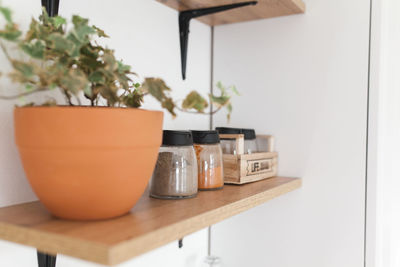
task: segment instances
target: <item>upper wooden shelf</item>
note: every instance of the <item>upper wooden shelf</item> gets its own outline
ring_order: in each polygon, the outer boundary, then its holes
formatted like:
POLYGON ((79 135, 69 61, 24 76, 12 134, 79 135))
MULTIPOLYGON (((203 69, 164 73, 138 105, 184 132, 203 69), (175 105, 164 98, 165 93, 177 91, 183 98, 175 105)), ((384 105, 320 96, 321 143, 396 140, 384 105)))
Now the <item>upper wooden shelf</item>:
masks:
MULTIPOLYGON (((231 10, 198 18, 201 21, 211 26, 261 19, 297 14, 305 12, 305 3, 301 0, 258 0, 258 4, 254 6, 250 6, 231 10)), ((183 11, 191 9, 207 8, 208 7, 226 5, 236 3, 247 2, 243 0, 221 0, 217 1, 211 0, 156 0, 166 5, 179 11, 183 11)))
POLYGON ((130 214, 111 220, 88 222, 67 221, 54 218, 49 214, 39 202, 35 202, 0 208, 0 239, 34 247, 40 251, 50 254, 63 254, 106 265, 114 265, 173 241, 246 210, 300 187, 302 180, 295 178, 274 177, 269 179, 241 186, 226 185, 223 190, 204 192, 200 192, 196 198, 183 200, 161 200, 149 198, 146 192, 130 214))

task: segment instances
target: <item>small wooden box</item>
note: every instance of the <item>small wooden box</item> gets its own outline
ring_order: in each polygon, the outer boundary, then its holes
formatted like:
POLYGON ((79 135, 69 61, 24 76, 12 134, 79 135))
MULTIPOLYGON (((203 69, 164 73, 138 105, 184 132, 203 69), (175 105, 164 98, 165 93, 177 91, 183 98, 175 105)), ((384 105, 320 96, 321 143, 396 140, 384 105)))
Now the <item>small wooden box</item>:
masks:
POLYGON ((278 152, 273 152, 274 148, 274 141, 273 136, 267 135, 258 135, 256 139, 265 138, 268 144, 268 151, 250 154, 244 154, 244 134, 220 134, 220 139, 234 139, 236 143, 236 155, 230 154, 223 154, 224 174, 224 182, 227 184, 243 184, 257 181, 276 176, 277 174, 277 164, 278 152))

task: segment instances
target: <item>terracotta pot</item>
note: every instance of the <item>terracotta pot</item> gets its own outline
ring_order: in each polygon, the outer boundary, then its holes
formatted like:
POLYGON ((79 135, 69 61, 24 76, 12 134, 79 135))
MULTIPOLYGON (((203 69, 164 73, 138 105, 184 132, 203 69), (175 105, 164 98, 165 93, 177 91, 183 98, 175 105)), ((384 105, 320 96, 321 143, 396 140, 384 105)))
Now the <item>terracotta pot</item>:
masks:
POLYGON ((93 220, 111 218, 125 214, 133 207, 145 190, 154 168, 161 143, 163 112, 149 111, 138 109, 94 107, 24 107, 15 109, 14 113, 16 142, 18 147, 26 175, 35 193, 47 209, 55 216, 66 219, 81 220, 93 220))

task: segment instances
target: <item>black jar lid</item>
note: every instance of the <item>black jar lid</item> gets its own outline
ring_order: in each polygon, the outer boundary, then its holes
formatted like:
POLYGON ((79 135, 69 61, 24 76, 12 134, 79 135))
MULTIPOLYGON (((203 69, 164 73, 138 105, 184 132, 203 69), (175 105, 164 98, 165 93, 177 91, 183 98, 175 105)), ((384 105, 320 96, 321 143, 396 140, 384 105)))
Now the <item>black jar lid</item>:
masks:
POLYGON ((243 134, 244 134, 244 139, 247 140, 251 140, 256 139, 256 134, 254 129, 241 129, 243 134))
POLYGON ((216 132, 217 130, 219 134, 242 134, 242 130, 239 128, 223 127, 216 127, 216 132))
POLYGON ((164 130, 163 132, 163 136, 162 145, 165 146, 191 146, 193 145, 193 141, 192 134, 190 131, 182 131, 168 130, 164 130))
POLYGON ((209 131, 203 131, 193 130, 192 133, 193 138, 193 142, 196 144, 216 144, 220 143, 219 135, 217 131, 207 130, 209 131))

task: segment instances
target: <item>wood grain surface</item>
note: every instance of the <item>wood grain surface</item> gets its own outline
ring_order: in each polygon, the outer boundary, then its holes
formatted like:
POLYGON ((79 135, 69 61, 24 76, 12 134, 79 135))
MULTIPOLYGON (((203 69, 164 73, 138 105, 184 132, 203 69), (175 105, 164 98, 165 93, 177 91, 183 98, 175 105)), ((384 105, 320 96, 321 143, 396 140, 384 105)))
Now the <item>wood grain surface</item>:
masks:
POLYGON ((275 177, 265 180, 240 186, 226 185, 223 190, 215 191, 200 192, 196 198, 181 200, 162 200, 149 198, 147 191, 129 214, 118 218, 103 221, 87 222, 70 221, 60 220, 51 216, 39 202, 35 202, 0 208, 0 239, 6 240, 33 247, 50 254, 63 254, 106 265, 114 265, 156 248, 256 206, 276 197, 291 191, 301 186, 301 179, 295 178, 275 177))
MULTIPOLYGON (((211 26, 247 21, 297 14, 305 12, 305 3, 301 0, 258 0, 258 5, 252 6, 244 7, 206 16, 200 17, 197 19, 211 26)), ((159 2, 179 11, 217 6, 242 2, 246 2, 246 0, 217 0, 219 1, 211 0, 156 0, 159 2)))

